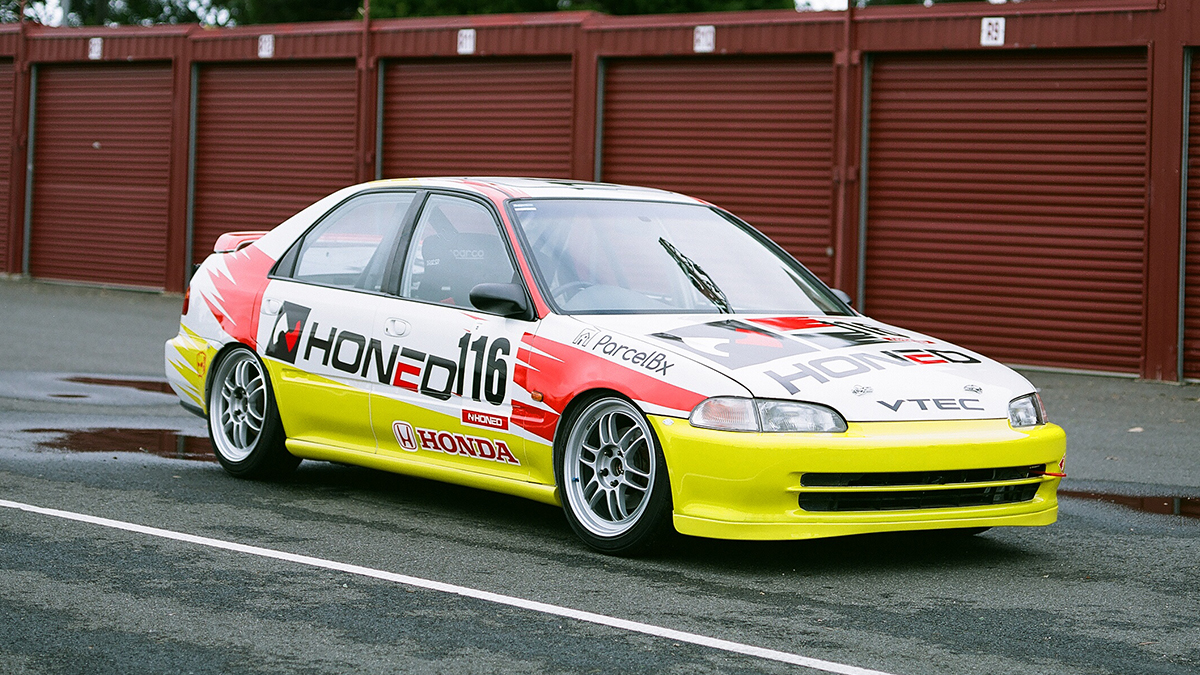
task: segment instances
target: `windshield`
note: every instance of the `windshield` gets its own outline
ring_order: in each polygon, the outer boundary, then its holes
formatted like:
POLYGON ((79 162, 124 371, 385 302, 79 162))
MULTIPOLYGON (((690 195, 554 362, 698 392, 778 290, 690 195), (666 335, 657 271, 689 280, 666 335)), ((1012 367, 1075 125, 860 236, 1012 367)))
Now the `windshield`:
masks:
POLYGON ((702 205, 635 201, 550 199, 512 201, 512 210, 533 255, 535 271, 561 313, 747 313, 846 314, 846 310, 811 273, 769 247, 754 234, 713 209, 702 205))

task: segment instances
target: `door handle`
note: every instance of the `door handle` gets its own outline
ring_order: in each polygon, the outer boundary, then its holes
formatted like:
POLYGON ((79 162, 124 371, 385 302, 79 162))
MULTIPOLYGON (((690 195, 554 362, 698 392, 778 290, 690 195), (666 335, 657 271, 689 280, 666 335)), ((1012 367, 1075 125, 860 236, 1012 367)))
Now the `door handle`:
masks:
POLYGON ((396 318, 388 318, 385 323, 384 331, 386 335, 397 338, 406 336, 411 330, 411 324, 402 319, 396 318))
POLYGON ((278 314, 282 307, 282 301, 272 298, 264 298, 261 303, 260 312, 265 315, 274 315, 278 314))

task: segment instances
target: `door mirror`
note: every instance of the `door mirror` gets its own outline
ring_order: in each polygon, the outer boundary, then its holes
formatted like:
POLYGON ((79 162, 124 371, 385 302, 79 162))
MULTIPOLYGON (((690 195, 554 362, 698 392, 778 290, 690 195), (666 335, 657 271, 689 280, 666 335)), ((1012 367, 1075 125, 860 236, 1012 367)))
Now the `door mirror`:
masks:
POLYGON ((834 295, 840 300, 849 306, 853 306, 853 302, 851 296, 843 290, 838 289, 834 288, 836 289, 831 289, 834 295))
POLYGON ((471 303, 476 309, 510 318, 529 318, 528 311, 529 307, 522 287, 516 284, 488 283, 482 283, 473 287, 468 295, 471 303))

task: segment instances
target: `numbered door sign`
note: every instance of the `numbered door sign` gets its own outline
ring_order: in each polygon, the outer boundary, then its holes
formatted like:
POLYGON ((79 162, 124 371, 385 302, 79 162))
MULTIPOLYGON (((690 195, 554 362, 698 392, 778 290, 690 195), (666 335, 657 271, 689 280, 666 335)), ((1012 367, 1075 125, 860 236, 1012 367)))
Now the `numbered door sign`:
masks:
POLYGON ((981 22, 981 27, 980 42, 981 46, 1003 46, 1005 43, 1005 29, 1006 19, 1002 17, 984 17, 981 22))

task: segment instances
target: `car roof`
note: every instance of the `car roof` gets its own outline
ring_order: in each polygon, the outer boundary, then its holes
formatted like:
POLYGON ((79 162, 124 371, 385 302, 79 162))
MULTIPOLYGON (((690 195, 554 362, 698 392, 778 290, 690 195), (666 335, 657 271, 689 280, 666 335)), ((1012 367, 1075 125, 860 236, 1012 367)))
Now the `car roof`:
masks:
POLYGON ((449 188, 468 191, 495 198, 497 192, 510 199, 535 198, 560 198, 662 201, 695 204, 705 204, 706 202, 678 193, 652 188, 564 179, 552 179, 509 177, 430 177, 424 178, 391 179, 367 183, 371 187, 412 187, 449 188))

